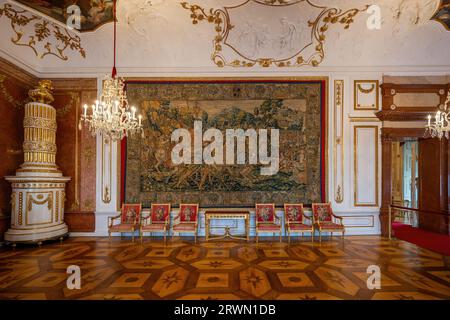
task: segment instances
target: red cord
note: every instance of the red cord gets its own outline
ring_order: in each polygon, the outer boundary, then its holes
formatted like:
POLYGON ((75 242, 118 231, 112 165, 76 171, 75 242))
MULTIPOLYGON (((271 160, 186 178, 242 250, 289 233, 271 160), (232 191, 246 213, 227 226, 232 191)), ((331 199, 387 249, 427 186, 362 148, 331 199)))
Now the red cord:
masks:
POLYGON ((114 58, 112 73, 112 78, 115 78, 117 74, 116 65, 116 0, 114 0, 113 3, 113 10, 114 28, 114 58))

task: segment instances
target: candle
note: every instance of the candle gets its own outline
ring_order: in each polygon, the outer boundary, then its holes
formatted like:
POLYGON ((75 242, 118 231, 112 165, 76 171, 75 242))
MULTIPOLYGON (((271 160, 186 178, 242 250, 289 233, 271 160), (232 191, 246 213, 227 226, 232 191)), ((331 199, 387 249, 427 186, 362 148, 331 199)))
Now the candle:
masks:
POLYGON ((88 108, 87 104, 84 104, 84 118, 86 118, 87 114, 87 108, 88 108))
POLYGON ((428 115, 428 127, 432 126, 431 125, 431 115, 428 115))
POLYGON ((141 123, 142 115, 140 115, 138 116, 139 120, 139 126, 141 126, 141 123))
POLYGON ((135 116, 136 109, 134 106, 131 108, 132 112, 132 119, 136 119, 135 116))

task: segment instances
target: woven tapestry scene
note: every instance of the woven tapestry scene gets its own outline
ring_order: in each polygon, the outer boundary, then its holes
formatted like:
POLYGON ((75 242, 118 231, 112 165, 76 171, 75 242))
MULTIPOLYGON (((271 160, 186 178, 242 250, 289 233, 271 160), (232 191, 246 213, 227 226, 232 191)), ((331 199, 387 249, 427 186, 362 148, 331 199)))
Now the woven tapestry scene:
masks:
MULTIPOLYGON (((143 122, 145 133, 144 138, 138 135, 127 138, 126 175, 126 202, 140 202, 147 206, 152 202, 168 202, 177 203, 182 200, 206 206, 247 206, 253 206, 255 202, 267 201, 277 203, 282 203, 287 201, 309 203, 321 201, 321 117, 322 103, 321 98, 322 82, 275 82, 187 83, 131 83, 127 85, 127 93, 131 104, 139 108, 144 116, 143 122), (194 123, 200 121, 203 131, 213 127, 224 133, 229 129, 278 129, 280 133, 279 142, 279 171, 273 175, 261 175, 261 164, 249 164, 250 156, 246 147, 245 164, 225 164, 220 165, 188 164, 174 165, 170 153, 176 144, 170 140, 173 130, 184 128, 193 131, 194 123)), ((203 147, 207 146, 207 142, 203 141, 203 147)), ((227 143, 224 138, 224 150, 227 143)), ((271 149, 269 140, 268 153, 271 149)), ((248 148, 249 139, 245 143, 248 148)))

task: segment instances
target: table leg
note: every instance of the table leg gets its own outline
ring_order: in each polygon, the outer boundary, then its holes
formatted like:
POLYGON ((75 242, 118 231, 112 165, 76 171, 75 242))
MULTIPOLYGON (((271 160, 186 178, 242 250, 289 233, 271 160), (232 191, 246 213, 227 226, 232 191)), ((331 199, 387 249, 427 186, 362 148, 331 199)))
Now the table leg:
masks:
POLYGON ((206 241, 209 241, 209 220, 206 216, 205 218, 205 237, 206 241))

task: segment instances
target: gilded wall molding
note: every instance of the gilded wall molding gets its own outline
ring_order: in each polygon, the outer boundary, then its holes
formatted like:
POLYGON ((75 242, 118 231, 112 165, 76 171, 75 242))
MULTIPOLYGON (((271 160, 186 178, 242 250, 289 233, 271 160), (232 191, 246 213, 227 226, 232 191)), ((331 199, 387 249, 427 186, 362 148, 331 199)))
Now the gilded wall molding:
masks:
POLYGON ((375 110, 375 111, 379 110, 379 80, 354 80, 354 110, 356 111, 363 110, 361 111, 375 110))
POLYGON ((311 66, 316 67, 323 62, 325 55, 324 46, 327 32, 332 25, 340 25, 348 29, 358 14, 367 10, 367 6, 362 9, 353 8, 345 11, 341 9, 315 5, 309 0, 247 0, 236 6, 217 9, 212 8, 206 9, 198 5, 181 2, 183 8, 190 11, 190 17, 194 26, 204 21, 214 25, 216 35, 213 40, 213 52, 211 56, 212 61, 219 67, 229 66, 234 67, 252 67, 256 65, 264 67, 274 66, 281 67, 294 67, 311 66), (248 18, 248 12, 252 12, 257 9, 263 18, 253 20, 248 18), (303 12, 309 12, 309 16, 300 21, 297 16, 303 12), (272 39, 266 37, 270 30, 272 39), (245 11, 247 15, 241 13, 245 11))
POLYGON ((12 96, 8 90, 5 85, 6 75, 2 74, 0 74, 0 92, 4 99, 11 105, 16 109, 21 109, 28 101, 29 103, 29 99, 27 99, 23 101, 18 100, 12 96))
POLYGON ((354 196, 353 207, 378 207, 379 203, 379 164, 378 160, 379 154, 379 126, 375 125, 354 125, 353 130, 353 170, 354 196), (373 130, 373 139, 374 155, 375 155, 373 172, 375 181, 373 200, 372 202, 363 202, 359 201, 360 187, 358 183, 359 179, 359 167, 360 165, 358 160, 359 152, 358 146, 359 136, 358 131, 362 129, 363 130, 373 130))
POLYGON ((342 203, 344 200, 344 134, 344 80, 334 80, 334 122, 333 153, 334 193, 335 193, 334 198, 337 203, 342 203))
POLYGON ((49 56, 54 56, 64 61, 68 60, 68 56, 64 53, 68 49, 78 52, 85 59, 86 53, 81 44, 81 38, 62 27, 54 23, 44 19, 25 10, 15 8, 10 4, 6 3, 0 10, 0 18, 4 16, 10 20, 11 27, 15 35, 11 40, 12 43, 19 46, 25 46, 31 48, 37 57, 42 58, 49 56), (34 32, 30 32, 23 30, 29 25, 34 28, 34 32))

